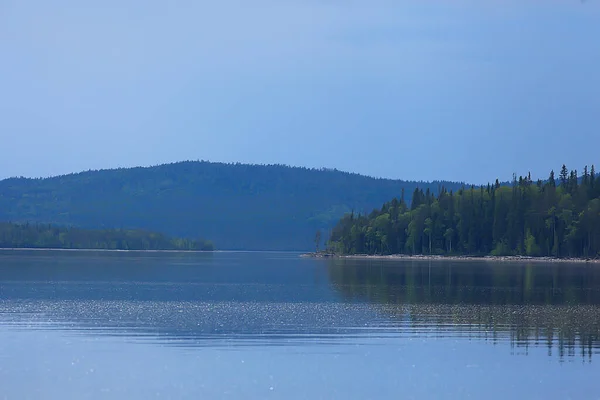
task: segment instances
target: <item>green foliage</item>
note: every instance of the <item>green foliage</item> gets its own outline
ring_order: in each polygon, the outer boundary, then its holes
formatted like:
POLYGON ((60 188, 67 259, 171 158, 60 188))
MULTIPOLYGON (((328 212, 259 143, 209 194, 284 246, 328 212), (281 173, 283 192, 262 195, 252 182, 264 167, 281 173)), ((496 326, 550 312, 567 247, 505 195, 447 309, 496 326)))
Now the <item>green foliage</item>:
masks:
POLYGON ((526 234, 525 243, 526 255, 531 256, 539 256, 541 252, 540 251, 540 247, 537 245, 535 237, 532 235, 530 230, 528 230, 526 234))
POLYGON ((73 228, 57 227, 52 225, 0 223, 0 248, 48 248, 71 249, 101 249, 124 250, 187 250, 210 251, 214 250, 214 245, 209 241, 172 238, 159 233, 139 230, 118 230, 114 229, 104 230, 89 230, 73 228))
POLYGON ((278 165, 253 165, 200 162, 183 162, 153 167, 92 171, 44 179, 9 179, 0 181, 0 221, 43 223, 94 229, 117 228, 146 229, 186 238, 210 237, 220 249, 279 250, 314 250, 314 236, 316 231, 328 232, 343 215, 353 210, 364 212, 401 193, 403 189, 410 193, 418 186, 435 190, 442 185, 451 188, 459 188, 460 184, 445 182, 424 183, 372 178, 335 170, 294 168, 278 165))
POLYGON ((413 193, 412 205, 409 209, 403 200, 394 199, 368 215, 344 216, 333 229, 329 243, 333 251, 349 254, 357 253, 378 254, 400 253, 419 254, 476 254, 575 257, 595 257, 600 255, 600 177, 596 177, 594 168, 584 168, 584 175, 578 180, 576 171, 569 172, 563 165, 558 188, 552 172, 548 181, 533 183, 530 176, 514 178, 512 187, 503 187, 498 184, 477 188, 462 188, 455 194, 443 187, 436 196, 428 190, 416 189, 413 193))
POLYGON ((512 250, 511 249, 506 240, 502 240, 495 244, 495 246, 493 250, 492 250, 490 254, 494 256, 508 256, 513 254, 512 250))

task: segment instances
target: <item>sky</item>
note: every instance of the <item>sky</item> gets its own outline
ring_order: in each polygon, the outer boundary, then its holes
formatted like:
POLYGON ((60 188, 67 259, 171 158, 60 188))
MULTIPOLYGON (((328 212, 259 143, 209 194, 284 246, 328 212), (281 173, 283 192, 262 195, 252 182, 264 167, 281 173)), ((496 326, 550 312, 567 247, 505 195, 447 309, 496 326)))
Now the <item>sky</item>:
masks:
POLYGON ((93 169, 157 164, 185 160, 202 160, 335 168, 374 176, 414 180, 455 180, 481 184, 497 178, 508 181, 514 173, 543 178, 564 164, 573 169, 600 162, 600 0, 394 0, 255 0, 251 2, 231 0, 108 0, 93 2, 62 0, 1 0, 0 13, 0 178, 16 176, 41 177, 93 169))

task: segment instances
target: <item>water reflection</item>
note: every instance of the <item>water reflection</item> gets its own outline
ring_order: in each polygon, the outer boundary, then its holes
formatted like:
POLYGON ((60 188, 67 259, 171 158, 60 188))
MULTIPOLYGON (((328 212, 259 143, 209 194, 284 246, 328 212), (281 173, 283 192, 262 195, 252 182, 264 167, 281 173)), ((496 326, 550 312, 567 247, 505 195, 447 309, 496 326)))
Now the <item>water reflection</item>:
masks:
POLYGON ((330 287, 325 266, 300 258, 295 254, 259 253, 176 254, 112 253, 25 253, 18 255, 4 254, 0 266, 0 324, 17 329, 56 329, 98 335, 117 335, 139 340, 156 340, 162 343, 189 346, 233 346, 262 344, 267 345, 329 343, 337 339, 356 337, 355 326, 375 325, 372 308, 366 304, 360 305, 344 304, 330 287))
POLYGON ((167 345, 191 347, 206 346, 217 347, 355 344, 377 345, 387 340, 426 339, 446 341, 450 347, 455 340, 474 340, 509 346, 518 354, 528 354, 531 347, 546 348, 548 355, 562 359, 581 357, 588 362, 600 350, 600 270, 594 266, 557 264, 511 264, 302 259, 294 254, 241 253, 189 254, 39 253, 0 254, 0 327, 19 330, 60 330, 74 334, 119 336, 128 340, 156 342, 167 345))
POLYGON ((530 346, 545 346, 550 356, 556 353, 561 359, 578 355, 589 360, 600 347, 600 269, 595 265, 554 263, 542 264, 483 263, 457 262, 452 263, 419 261, 408 262, 349 260, 330 260, 328 270, 331 281, 346 301, 368 301, 394 321, 407 323, 414 329, 433 330, 442 336, 459 332, 470 338, 498 343, 506 340, 514 347, 528 350, 530 346))

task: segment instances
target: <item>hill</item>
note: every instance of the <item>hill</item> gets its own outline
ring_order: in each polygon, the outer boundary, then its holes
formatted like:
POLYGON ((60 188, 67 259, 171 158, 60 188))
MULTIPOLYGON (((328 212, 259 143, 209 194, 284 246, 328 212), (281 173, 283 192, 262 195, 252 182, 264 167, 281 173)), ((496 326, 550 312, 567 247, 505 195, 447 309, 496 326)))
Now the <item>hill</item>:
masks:
POLYGON ((0 181, 0 221, 44 223, 93 229, 145 229, 180 237, 209 239, 220 249, 261 250, 308 250, 314 248, 315 231, 320 230, 328 231, 347 211, 369 212, 391 198, 400 197, 403 188, 408 198, 416 187, 437 192, 442 185, 449 190, 458 189, 462 184, 449 182, 418 182, 375 178, 329 169, 313 169, 273 165, 226 164, 201 161, 188 161, 157 166, 90 171, 42 179, 12 178, 0 181))

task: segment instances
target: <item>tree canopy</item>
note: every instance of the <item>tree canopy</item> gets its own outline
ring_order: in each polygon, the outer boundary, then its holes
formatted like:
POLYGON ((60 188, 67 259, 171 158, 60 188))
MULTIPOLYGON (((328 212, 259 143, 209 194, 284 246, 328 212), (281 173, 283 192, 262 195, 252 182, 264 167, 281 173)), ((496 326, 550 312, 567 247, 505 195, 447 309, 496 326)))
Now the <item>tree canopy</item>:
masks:
POLYGON ((102 249, 125 250, 187 250, 210 251, 214 250, 213 244, 209 241, 200 239, 194 240, 179 238, 174 238, 158 233, 140 230, 124 230, 118 229, 90 230, 74 228, 58 227, 52 225, 0 223, 0 248, 45 248, 68 249, 102 249))
POLYGON ((221 249, 262 250, 309 250, 315 248, 315 232, 320 229, 326 237, 339 218, 352 210, 364 212, 378 206, 391 197, 399 196, 404 189, 408 194, 416 187, 427 187, 436 192, 441 185, 451 189, 460 189, 461 183, 443 182, 428 183, 374 178, 328 169, 313 169, 271 165, 228 164, 190 161, 144 168, 128 168, 85 172, 43 179, 12 178, 0 181, 0 221, 40 223, 95 229, 145 229, 185 238, 208 237, 221 249))
POLYGON ((479 187, 462 187, 456 193, 443 187, 437 195, 427 189, 415 188, 410 206, 404 200, 395 198, 367 215, 349 213, 342 218, 332 231, 329 243, 330 250, 346 254, 389 254, 396 253, 419 254, 516 255, 564 257, 596 257, 600 255, 600 177, 596 176, 594 167, 586 168, 580 177, 575 170, 570 171, 563 165, 557 182, 552 171, 546 181, 533 182, 530 175, 513 178, 512 186, 501 186, 498 182, 479 187))

